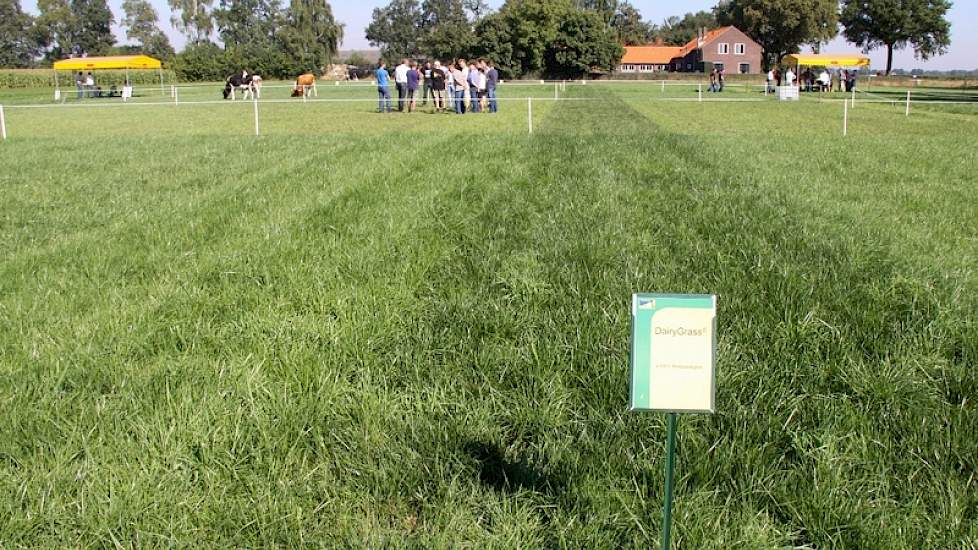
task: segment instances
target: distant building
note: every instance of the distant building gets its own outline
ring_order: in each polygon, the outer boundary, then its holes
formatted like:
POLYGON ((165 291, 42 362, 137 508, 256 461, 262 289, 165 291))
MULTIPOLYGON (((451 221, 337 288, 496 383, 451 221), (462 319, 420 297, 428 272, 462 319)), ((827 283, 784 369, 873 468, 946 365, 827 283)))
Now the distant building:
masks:
POLYGON ((708 31, 704 29, 699 32, 697 37, 682 47, 654 46, 630 46, 625 48, 626 52, 618 69, 623 73, 650 73, 660 71, 689 72, 702 72, 717 68, 723 68, 727 74, 756 74, 761 72, 762 54, 763 50, 761 46, 747 35, 735 27, 727 26, 708 31))
POLYGON ((673 60, 681 55, 682 47, 655 45, 657 46, 625 46, 625 53, 618 68, 618 72, 625 73, 651 73, 672 70, 673 60))

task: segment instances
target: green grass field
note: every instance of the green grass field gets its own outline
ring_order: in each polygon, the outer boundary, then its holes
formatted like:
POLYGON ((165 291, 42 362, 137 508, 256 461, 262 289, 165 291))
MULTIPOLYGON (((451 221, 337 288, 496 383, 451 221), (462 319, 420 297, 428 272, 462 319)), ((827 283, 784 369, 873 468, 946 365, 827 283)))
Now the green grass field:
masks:
MULTIPOLYGON (((252 547, 273 546, 649 548, 661 534, 665 416, 627 413, 630 294, 639 291, 719 294, 718 413, 680 418, 673 537, 679 548, 975 548, 978 543, 978 293, 977 108, 965 104, 915 106, 909 118, 900 104, 857 104, 842 139, 842 102, 806 96, 800 103, 660 101, 696 97, 694 88, 663 92, 637 84, 571 86, 553 103, 551 86, 503 89, 499 115, 376 114, 373 102, 261 103, 261 137, 254 137, 252 103, 24 108, 39 92, 4 92, 9 138, 0 148, 0 547, 252 547), (528 96, 534 96, 534 134, 527 133, 528 96)), ((216 98, 220 89, 200 89, 200 100, 216 98)), ((733 89, 725 97, 759 97, 733 89)))

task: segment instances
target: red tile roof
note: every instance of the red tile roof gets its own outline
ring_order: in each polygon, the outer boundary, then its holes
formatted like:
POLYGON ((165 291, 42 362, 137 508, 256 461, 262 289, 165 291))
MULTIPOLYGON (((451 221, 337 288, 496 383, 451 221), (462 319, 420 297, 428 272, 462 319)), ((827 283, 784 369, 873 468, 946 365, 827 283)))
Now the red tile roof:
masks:
POLYGON ((626 46, 624 55, 621 61, 622 64, 644 64, 667 65, 676 57, 680 57, 682 48, 674 46, 626 46))
MULTIPOLYGON (((710 30, 706 34, 701 46, 705 46, 717 39, 721 35, 733 27, 729 26, 725 26, 710 30)), ((694 38, 681 48, 682 52, 681 56, 684 56, 693 51, 701 47, 698 38, 694 38)))

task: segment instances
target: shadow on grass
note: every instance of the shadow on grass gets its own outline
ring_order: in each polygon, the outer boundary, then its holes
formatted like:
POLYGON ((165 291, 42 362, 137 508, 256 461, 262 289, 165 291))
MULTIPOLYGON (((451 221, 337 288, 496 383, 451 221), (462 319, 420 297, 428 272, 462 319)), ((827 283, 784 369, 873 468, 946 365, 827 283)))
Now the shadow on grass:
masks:
POLYGON ((464 448, 466 453, 476 461, 480 481, 485 485, 497 491, 504 492, 511 492, 523 489, 551 496, 560 493, 563 489, 566 483, 558 476, 548 475, 537 468, 524 459, 511 460, 506 457, 503 451, 497 444, 480 441, 469 441, 464 448))

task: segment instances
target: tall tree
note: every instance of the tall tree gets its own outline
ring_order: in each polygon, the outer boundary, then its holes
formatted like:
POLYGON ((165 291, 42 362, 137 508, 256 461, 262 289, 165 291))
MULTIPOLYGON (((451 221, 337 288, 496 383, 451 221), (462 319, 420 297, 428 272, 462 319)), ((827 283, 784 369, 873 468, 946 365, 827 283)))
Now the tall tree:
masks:
POLYGON ((598 14, 607 25, 611 25, 615 17, 619 12, 621 2, 617 0, 577 0, 577 5, 584 10, 589 10, 598 14))
POLYGON ((438 59, 453 59, 467 54, 471 51, 475 38, 472 25, 468 20, 465 7, 462 0, 424 0, 422 7, 422 27, 421 46, 426 54, 438 59))
POLYGON ((285 15, 278 0, 221 0, 218 8, 213 11, 217 30, 225 47, 227 55, 236 65, 248 68, 262 75, 289 76, 281 74, 285 60, 285 49, 280 41, 281 37, 291 37, 294 33, 280 32, 285 22, 285 15))
POLYGON ((715 28, 718 24, 717 19, 713 12, 703 10, 695 13, 688 12, 681 19, 677 16, 672 16, 664 20, 658 31, 658 37, 665 43, 671 45, 684 45, 696 37, 698 32, 704 28, 715 28))
POLYGON ((127 39, 136 42, 144 54, 164 59, 169 59, 173 57, 174 51, 167 37, 159 27, 158 14, 152 5, 146 0, 124 0, 122 4, 124 15, 121 21, 121 26, 125 29, 127 39))
POLYGON ((214 29, 214 23, 211 11, 213 0, 167 0, 172 12, 171 23, 186 36, 191 44, 197 44, 208 42, 214 29))
POLYGON ((945 53, 950 43, 950 24, 946 17, 951 5, 950 0, 843 0, 840 20, 844 27, 844 34, 847 40, 861 46, 866 52, 881 46, 887 48, 887 62, 886 73, 891 74, 894 50, 905 48, 908 44, 912 46, 917 57, 925 60, 934 55, 945 53))
POLYGON ((485 0, 463 0, 463 4, 472 21, 477 22, 492 12, 485 0))
POLYGON ((382 56, 390 62, 421 53, 422 30, 424 18, 421 8, 416 0, 392 0, 386 7, 373 9, 372 19, 366 30, 366 37, 371 45, 381 47, 382 56))
POLYGON ((505 16, 500 13, 493 13, 482 18, 476 23, 475 34, 477 38, 473 50, 474 55, 492 59, 501 77, 506 79, 519 77, 523 74, 521 64, 515 56, 512 33, 505 16))
POLYGON ((71 7, 76 25, 75 38, 75 46, 78 52, 89 55, 105 55, 110 51, 115 42, 115 38, 112 32, 111 26, 114 20, 112 13, 107 4, 106 0, 71 0, 71 7))
POLYGON ((717 18, 721 24, 734 25, 757 41, 763 47, 767 63, 778 63, 785 55, 796 52, 802 44, 819 42, 828 40, 838 35, 838 0, 731 0, 716 7, 717 18))
POLYGON ((77 25, 69 0, 38 0, 38 8, 40 13, 35 22, 41 41, 45 46, 47 59, 52 60, 61 59, 77 53, 75 45, 76 41, 77 25))
POLYGON ((615 33, 618 42, 626 46, 646 44, 652 41, 655 37, 656 29, 651 25, 643 20, 640 11, 628 2, 620 2, 617 13, 610 24, 615 33))
POLYGON ((285 14, 285 20, 280 33, 287 62, 285 68, 286 72, 297 73, 304 71, 312 71, 317 74, 333 61, 343 37, 343 25, 336 22, 330 4, 325 0, 292 0, 285 14))
POLYGON ((518 66, 518 75, 539 72, 546 68, 546 52, 556 38, 560 22, 577 8, 570 0, 507 0, 499 12, 509 29, 509 35, 512 42, 513 57, 518 66))
POLYGON ((18 0, 0 0, 0 67, 23 68, 32 66, 36 58, 40 53, 40 46, 32 17, 21 10, 18 0))
POLYGON ((573 10, 559 21, 556 37, 547 52, 547 69, 552 74, 575 77, 586 76, 593 72, 609 72, 616 66, 624 51, 613 32, 601 14, 588 10, 573 10))

